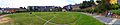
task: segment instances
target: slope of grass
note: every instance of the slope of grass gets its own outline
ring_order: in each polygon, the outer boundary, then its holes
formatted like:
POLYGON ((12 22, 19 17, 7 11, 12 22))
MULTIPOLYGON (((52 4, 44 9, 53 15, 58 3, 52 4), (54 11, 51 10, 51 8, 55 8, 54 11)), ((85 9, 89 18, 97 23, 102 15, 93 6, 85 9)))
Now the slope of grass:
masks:
POLYGON ((67 25, 103 25, 104 24, 93 18, 91 16, 88 16, 84 14, 82 14, 78 12, 32 12, 32 14, 29 14, 29 13, 16 13, 16 14, 13 14, 5 17, 9 17, 12 18, 15 21, 10 23, 6 23, 5 25, 44 25, 44 23, 46 23, 46 21, 45 20, 47 20, 47 21, 50 20, 49 22, 51 22, 51 23, 47 23, 46 25, 59 25, 59 24, 67 24, 67 25), (53 18, 52 20, 49 19, 53 18), (55 23, 55 24, 52 24, 52 23, 55 23), (42 20, 43 18, 44 20, 42 20), (53 18, 54 17, 54 18, 53 18))

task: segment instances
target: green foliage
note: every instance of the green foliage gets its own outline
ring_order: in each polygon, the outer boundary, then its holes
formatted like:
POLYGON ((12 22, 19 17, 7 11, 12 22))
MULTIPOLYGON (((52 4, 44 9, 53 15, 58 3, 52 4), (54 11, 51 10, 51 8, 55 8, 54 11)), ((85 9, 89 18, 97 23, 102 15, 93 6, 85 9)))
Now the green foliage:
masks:
POLYGON ((80 4, 80 8, 81 8, 84 9, 82 8, 92 7, 90 6, 95 5, 94 1, 84 1, 82 2, 84 3, 80 4))
POLYGON ((112 13, 120 15, 120 11, 118 10, 112 10, 112 13))
POLYGON ((119 4, 111 4, 110 6, 113 10, 117 10, 119 8, 119 4))
POLYGON ((97 8, 90 8, 92 9, 80 10, 82 12, 90 12, 95 13, 93 12, 98 12, 99 9, 97 8))
POLYGON ((3 13, 1 12, 0 12, 1 15, 3 13))
POLYGON ((10 12, 0 12, 3 14, 10 14, 10 12))

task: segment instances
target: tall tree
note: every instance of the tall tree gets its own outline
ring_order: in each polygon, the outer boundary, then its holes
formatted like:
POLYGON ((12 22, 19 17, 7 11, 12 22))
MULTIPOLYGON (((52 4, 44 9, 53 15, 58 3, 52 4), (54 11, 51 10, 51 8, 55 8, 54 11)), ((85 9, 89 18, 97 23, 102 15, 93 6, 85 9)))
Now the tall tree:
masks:
POLYGON ((100 1, 98 5, 98 10, 99 8, 98 12, 105 12, 106 10, 110 10, 110 5, 109 1, 111 0, 97 0, 100 1))
POLYGON ((19 8, 23 9, 23 7, 19 7, 19 8))
POLYGON ((24 7, 19 7, 19 8, 23 9, 27 9, 24 7))

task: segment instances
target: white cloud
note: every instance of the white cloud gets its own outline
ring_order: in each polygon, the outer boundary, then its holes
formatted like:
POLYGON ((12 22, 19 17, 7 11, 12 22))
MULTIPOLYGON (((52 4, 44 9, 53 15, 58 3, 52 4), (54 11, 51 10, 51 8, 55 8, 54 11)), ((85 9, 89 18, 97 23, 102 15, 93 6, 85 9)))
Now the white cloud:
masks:
POLYGON ((22 7, 26 6, 24 7, 31 6, 64 6, 69 4, 73 4, 82 2, 84 0, 69 0, 71 1, 67 0, 0 0, 0 2, 3 2, 1 3, 0 4, 1 5, 2 4, 6 4, 1 6, 2 7, 21 7, 22 5, 22 7), (72 1, 74 2, 69 2, 72 1))

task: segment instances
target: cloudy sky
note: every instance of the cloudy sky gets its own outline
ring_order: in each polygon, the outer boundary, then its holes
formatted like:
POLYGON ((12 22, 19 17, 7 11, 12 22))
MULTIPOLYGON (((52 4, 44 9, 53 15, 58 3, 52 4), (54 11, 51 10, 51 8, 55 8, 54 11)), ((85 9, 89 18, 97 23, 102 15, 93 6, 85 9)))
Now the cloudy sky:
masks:
MULTIPOLYGON (((17 7, 15 8, 21 7, 34 6, 61 6, 62 7, 69 4, 82 3, 82 1, 86 1, 84 0, 0 0, 0 7, 17 7)), ((88 0, 88 1, 89 1, 90 0, 88 0)))

